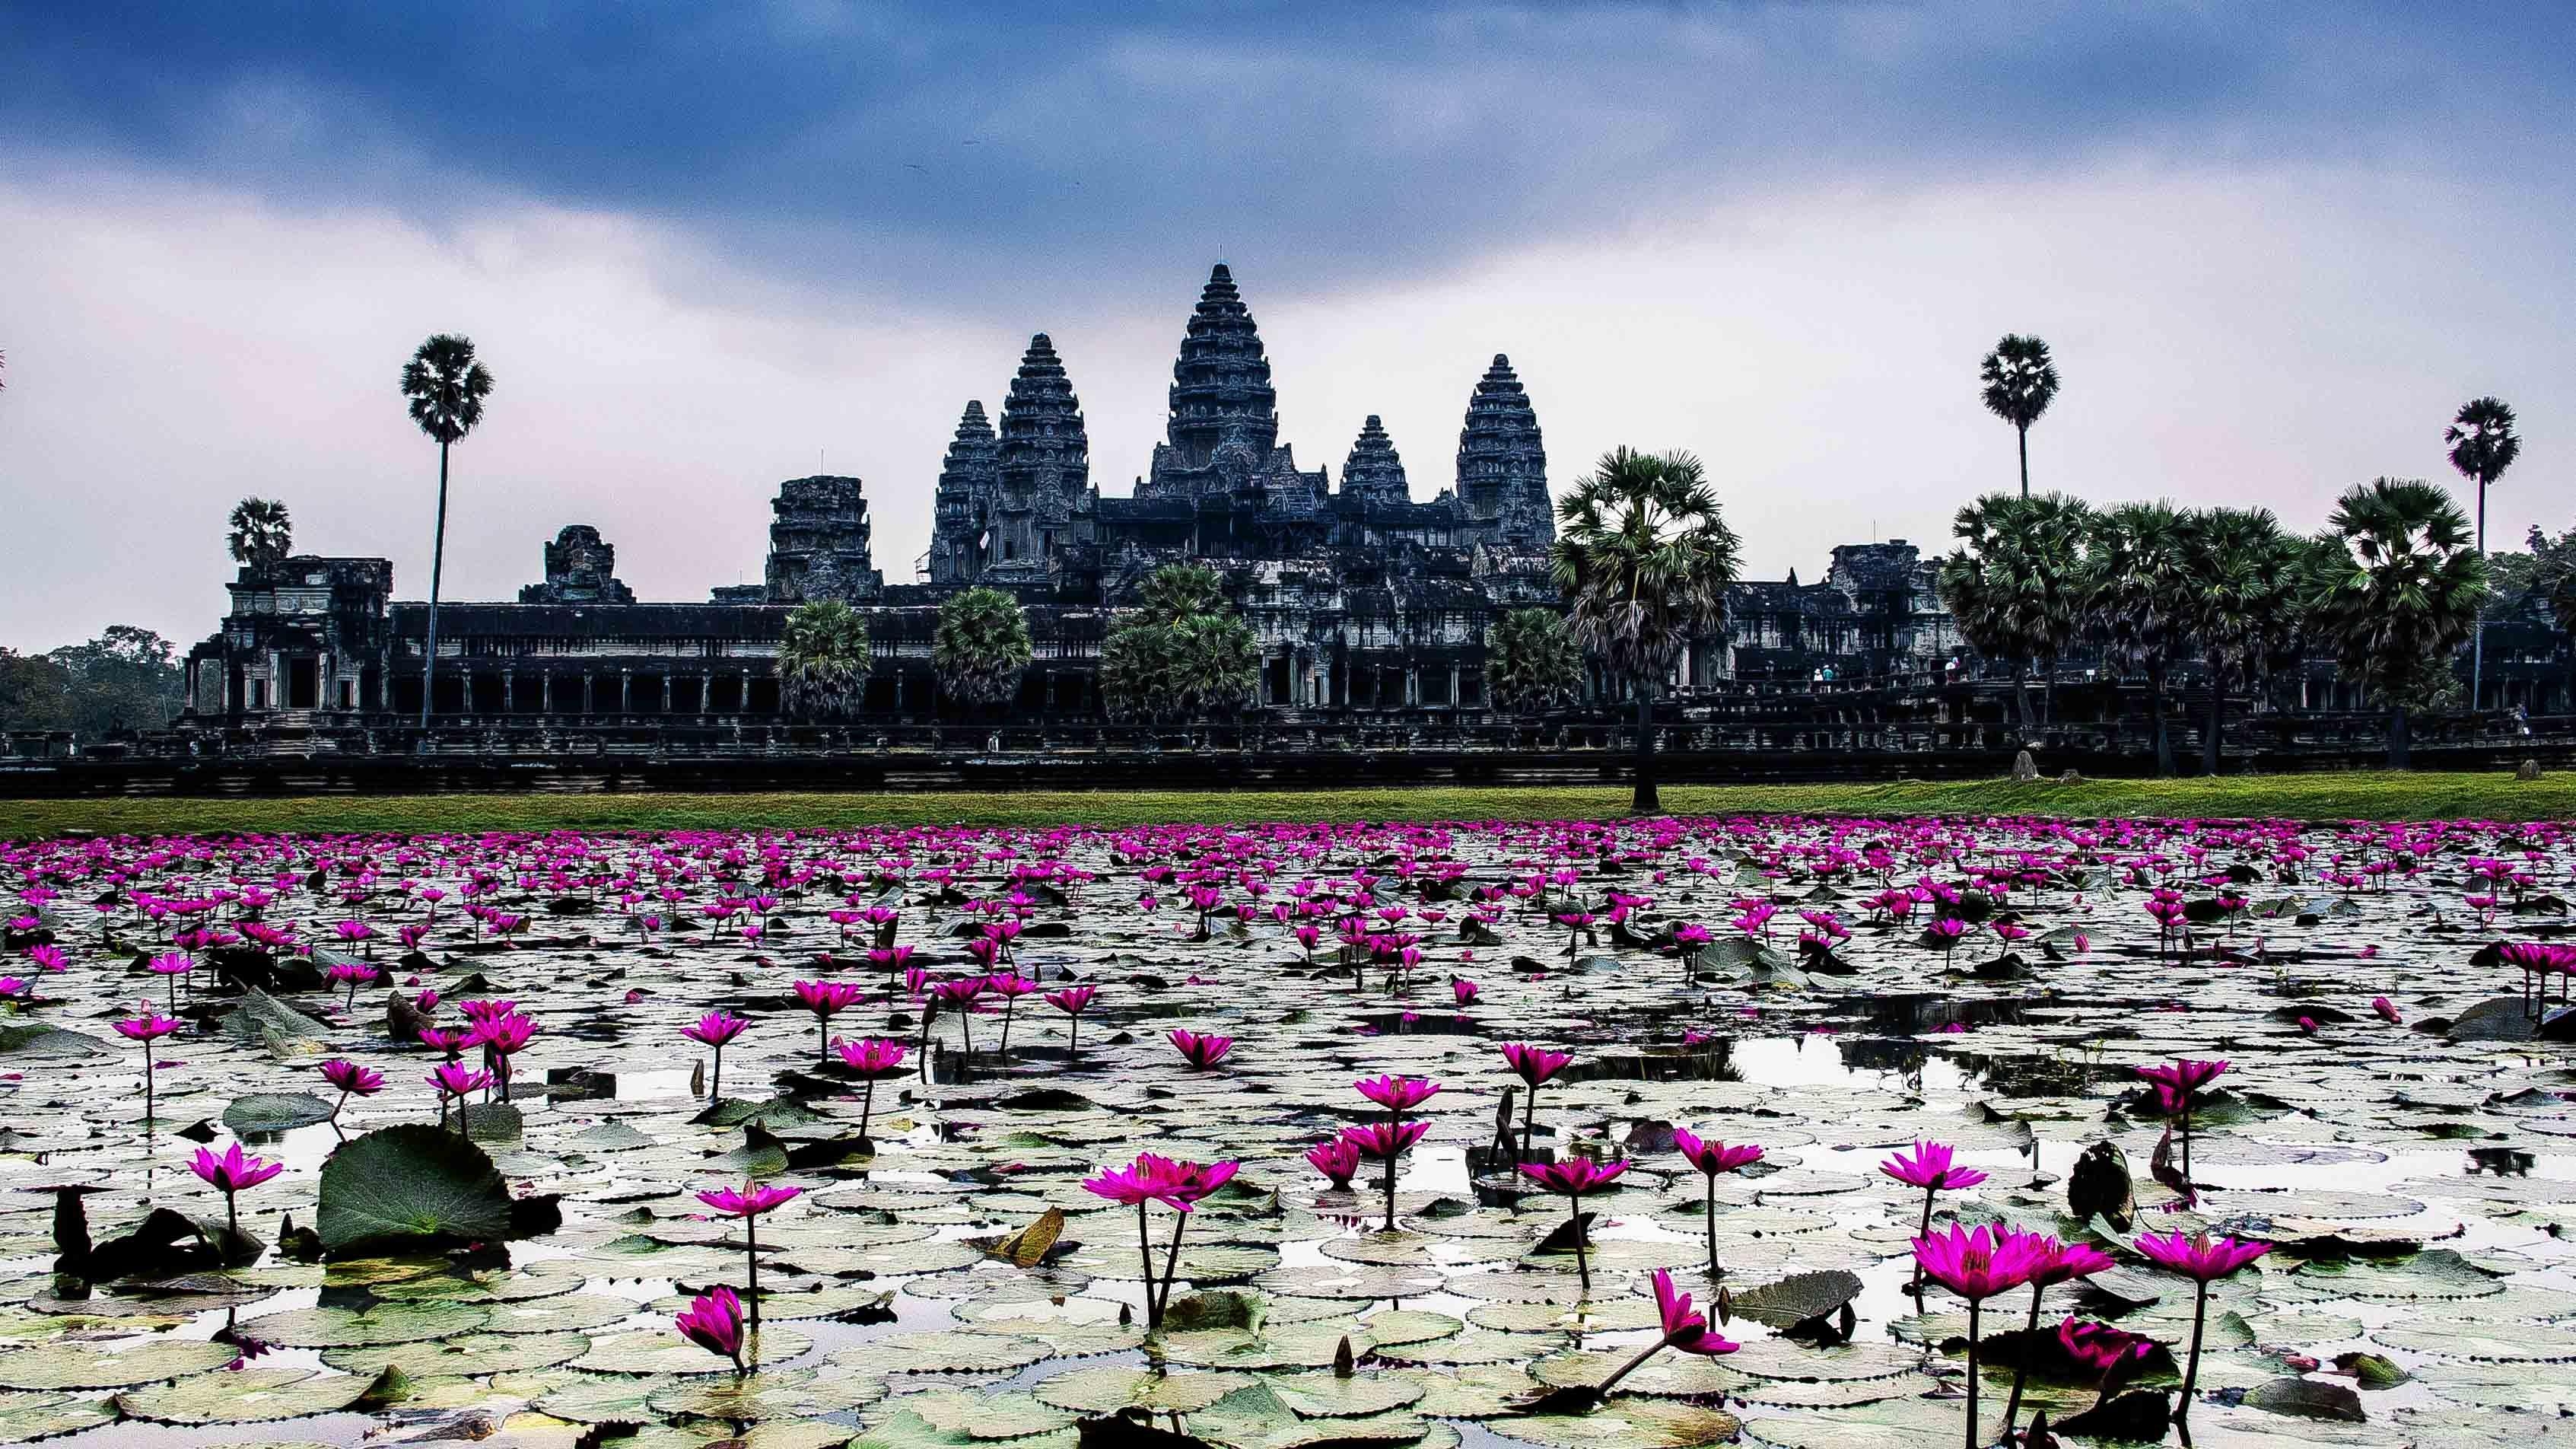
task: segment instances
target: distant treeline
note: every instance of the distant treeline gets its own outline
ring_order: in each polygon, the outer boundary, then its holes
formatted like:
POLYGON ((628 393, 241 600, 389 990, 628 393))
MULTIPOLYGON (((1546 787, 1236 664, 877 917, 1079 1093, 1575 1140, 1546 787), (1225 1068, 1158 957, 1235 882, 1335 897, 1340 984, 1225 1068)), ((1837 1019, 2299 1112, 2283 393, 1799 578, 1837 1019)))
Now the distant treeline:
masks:
POLYGON ((165 728, 182 708, 182 671, 173 645, 151 630, 115 624, 91 641, 32 655, 0 647, 0 731, 72 731, 81 741, 100 741, 124 733, 165 728))

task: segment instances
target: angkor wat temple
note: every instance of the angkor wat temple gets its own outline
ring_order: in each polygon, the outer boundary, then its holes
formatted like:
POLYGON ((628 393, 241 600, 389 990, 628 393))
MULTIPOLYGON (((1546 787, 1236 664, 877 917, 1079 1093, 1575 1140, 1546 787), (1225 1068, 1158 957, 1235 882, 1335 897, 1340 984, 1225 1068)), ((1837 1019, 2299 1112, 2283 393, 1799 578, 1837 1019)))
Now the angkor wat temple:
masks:
MULTIPOLYGON (((807 599, 845 599, 869 613, 876 655, 857 723, 891 728, 960 716, 939 693, 929 660, 937 604, 970 584, 1008 589, 1026 608, 1036 649, 1012 719, 1069 722, 1098 716, 1093 675, 1106 620, 1157 566, 1186 559, 1215 567, 1262 644, 1254 717, 1292 727, 1393 717, 1454 724, 1484 718, 1483 641, 1488 622, 1510 608, 1557 603, 1546 562, 1555 533, 1542 432, 1533 400, 1501 354, 1467 388, 1451 483, 1418 500, 1401 454, 1376 415, 1361 421, 1337 481, 1283 445, 1269 356, 1227 266, 1216 265, 1187 321, 1169 388, 1167 433, 1128 496, 1105 496, 1095 482, 1075 373, 1047 334, 1033 336, 993 420, 980 400, 967 402, 936 478, 933 530, 918 583, 887 584, 875 560, 867 499, 858 477, 815 475, 779 485, 762 583, 717 588, 706 602, 639 602, 615 574, 615 548, 588 524, 568 525, 543 550, 543 577, 510 602, 442 602, 433 719, 450 727, 735 728, 779 715, 774 649, 789 608, 807 599)), ((189 653, 187 727, 218 731, 403 725, 420 713, 427 606, 394 599, 388 560, 299 556, 239 571, 222 629, 189 653)), ((1677 699, 1908 690, 1919 700, 1974 680, 1975 667, 1933 588, 1934 563, 1902 539, 1838 547, 1820 579, 1739 584, 1724 632, 1692 642, 1673 679, 1677 699)), ((2535 711, 2556 671, 2554 641, 2489 631, 2491 678, 2525 677, 2535 711)), ((2312 679, 2318 705, 2335 701, 2331 671, 2312 679)))

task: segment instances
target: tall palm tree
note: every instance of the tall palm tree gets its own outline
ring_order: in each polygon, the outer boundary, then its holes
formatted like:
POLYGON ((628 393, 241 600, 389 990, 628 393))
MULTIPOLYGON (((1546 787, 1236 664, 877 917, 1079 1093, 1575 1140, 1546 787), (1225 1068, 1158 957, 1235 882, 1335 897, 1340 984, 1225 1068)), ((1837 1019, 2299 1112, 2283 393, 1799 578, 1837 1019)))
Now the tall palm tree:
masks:
POLYGON ((1123 611, 1102 642, 1098 678, 1103 707, 1114 717, 1192 719, 1207 712, 1237 709, 1249 699, 1259 679, 1259 645, 1250 625, 1235 613, 1225 597, 1222 577, 1205 565, 1172 564, 1158 568, 1139 589, 1135 606, 1123 611))
POLYGON ((1643 814, 1661 809, 1654 771, 1653 704, 1656 693, 1691 636, 1716 632, 1725 622, 1726 592, 1738 576, 1739 537, 1723 522, 1721 507, 1698 459, 1686 452, 1647 454, 1622 446, 1608 453, 1559 505, 1560 527, 1553 549, 1552 575, 1569 602, 1569 625, 1575 641, 1601 658, 1614 676, 1628 680, 1636 695, 1638 737, 1632 809, 1643 814))
POLYGON ((2021 495, 2028 498, 2027 431, 2046 411, 2059 389, 2060 381, 2047 344, 2039 337, 2006 334, 1982 361, 1983 402, 1990 411, 2016 427, 2020 458, 2021 495))
POLYGON ((994 588, 976 587, 955 594, 940 607, 934 635, 933 664, 943 690, 972 706, 1005 703, 1016 695, 1023 672, 1033 656, 1030 635, 1022 609, 1014 597, 994 588))
POLYGON ((2186 628, 2197 635, 2210 673, 2210 694, 2203 750, 2203 773, 2219 774, 2228 686, 2241 681, 2250 697, 2273 661, 2287 653, 2298 633, 2307 543, 2282 531, 2274 515, 2264 509, 2215 508, 2189 515, 2184 527, 2186 628))
POLYGON ((855 708, 861 684, 873 664, 868 620, 857 610, 841 600, 817 600, 796 606, 787 616, 778 647, 777 668, 784 705, 791 715, 801 718, 829 718, 845 715, 855 708))
POLYGON ((477 360, 471 340, 462 336, 438 333, 425 340, 403 368, 400 385, 413 421, 440 447, 440 467, 420 723, 427 726, 433 701, 438 635, 438 606, 443 570, 443 545, 448 493, 449 449, 479 424, 494 378, 477 360))
POLYGON ((2153 739, 2159 777, 2175 773, 2169 719, 2168 685, 2171 668, 2190 645, 2193 620, 2192 562, 2186 547, 2187 516, 2167 502, 2127 503, 2097 516, 2088 554, 2083 614, 2113 660, 2147 677, 2153 714, 2153 739))
POLYGON ((245 565, 271 567, 289 556, 292 544, 292 522, 287 506, 277 500, 246 497, 236 504, 229 516, 228 548, 232 560, 245 565))
POLYGON ((2410 711, 2440 696, 2458 649, 2470 639, 2489 586, 2485 564, 2472 547, 2471 526, 2444 490, 2420 480, 2380 479, 2343 494, 2315 553, 2307 603, 2319 637, 2335 649, 2340 669, 2390 708, 2389 765, 2402 770, 2411 764, 2410 711))
POLYGON ((2025 729, 2031 723, 2026 678, 2031 665, 2044 663, 2052 700, 2056 662, 2079 628, 2085 547, 2093 515, 2087 503, 2052 491, 2034 498, 1992 493, 1959 510, 1952 529, 1963 545, 1941 562, 1936 584, 1967 642, 1989 660, 2010 660, 2014 667, 2013 699, 2017 718, 2025 729))
POLYGON ((1511 611, 1492 621, 1486 633, 1486 674, 1488 698, 1497 707, 1514 711, 1540 708, 1572 694, 1581 685, 1581 656, 1562 615, 1553 610, 1533 607, 1511 611))
MULTIPOLYGON (((2520 445, 2512 409, 2496 397, 2485 395, 2461 406, 2445 433, 2449 460, 2456 471, 2476 484, 2475 543, 2480 558, 2487 556, 2484 540, 2486 489, 2517 459, 2520 445)), ((2482 707, 2483 632, 2484 612, 2482 608, 2473 630, 2473 659, 2470 704, 2472 711, 2482 707)))

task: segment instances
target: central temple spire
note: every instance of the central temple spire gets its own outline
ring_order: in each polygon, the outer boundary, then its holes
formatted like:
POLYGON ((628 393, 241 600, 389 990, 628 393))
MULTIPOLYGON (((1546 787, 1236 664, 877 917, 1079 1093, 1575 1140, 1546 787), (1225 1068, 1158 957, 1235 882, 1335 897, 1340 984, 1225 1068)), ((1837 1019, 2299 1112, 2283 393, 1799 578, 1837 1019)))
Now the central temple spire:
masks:
POLYGON ((1174 368, 1170 393, 1169 444, 1184 467, 1206 468, 1220 448, 1235 442, 1250 451, 1257 465, 1275 445, 1278 427, 1271 370, 1253 317, 1241 299, 1228 267, 1220 262, 1213 269, 1187 327, 1174 368))

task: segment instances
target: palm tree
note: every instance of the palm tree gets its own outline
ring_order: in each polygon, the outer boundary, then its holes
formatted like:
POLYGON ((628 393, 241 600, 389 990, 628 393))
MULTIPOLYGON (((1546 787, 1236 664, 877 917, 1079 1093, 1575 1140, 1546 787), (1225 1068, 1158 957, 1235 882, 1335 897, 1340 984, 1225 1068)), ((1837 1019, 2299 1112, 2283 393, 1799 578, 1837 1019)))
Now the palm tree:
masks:
POLYGON ((1493 622, 1486 633, 1488 698, 1498 707, 1515 711, 1542 708, 1574 693, 1582 679, 1582 658, 1562 615, 1552 610, 1532 607, 1511 611, 1493 622))
POLYGON ((2006 334, 1982 361, 1983 403, 1993 414, 2016 426, 2020 457, 2021 495, 2028 498, 2027 431, 2045 413, 2059 389, 2060 381, 2047 344, 2038 337, 2006 334))
POLYGON ((2443 490, 2420 480, 2380 479, 2343 494, 2315 553, 2307 603, 2320 637, 2334 647, 2342 674, 2357 681, 2391 709, 2389 765, 2400 770, 2410 765, 2410 710, 2441 698, 2457 650, 2470 639, 2489 586, 2486 565, 2473 549, 2470 524, 2443 490))
POLYGON ((791 715, 801 718, 827 718, 845 715, 855 708, 860 687, 873 662, 867 617, 841 600, 817 600, 798 605, 787 616, 778 647, 777 666, 785 706, 791 715))
POLYGON ((2109 658, 2146 676, 2153 714, 2153 741, 2159 777, 2174 774, 2167 689, 2171 667, 2192 642, 2192 561, 2186 546, 2189 517, 2166 502, 2127 503, 2097 516, 2088 554, 2083 613, 2092 629, 2104 641, 2109 658))
POLYGON ((2251 697, 2268 666, 2289 651, 2298 632, 2307 542, 2283 532, 2269 510, 2217 508, 2189 515, 2184 531, 2187 630, 2197 635, 2210 673, 2210 695, 2203 751, 2204 774, 2218 774, 2228 685, 2241 681, 2251 697))
POLYGON ((1936 584, 1966 640, 1986 658, 2014 662, 2013 699, 2018 720, 2027 729, 2031 718, 2025 681, 2029 666, 2044 661, 2052 708, 2056 662, 2078 629, 2086 542, 2093 513, 2084 501, 2053 491, 2035 498, 1993 493, 1960 510, 1952 530, 1964 545, 1941 562, 1936 584))
POLYGON ((1249 625, 1230 609, 1219 574, 1206 566, 1174 564, 1157 569, 1140 589, 1136 606, 1124 612, 1102 643, 1098 682, 1105 709, 1120 718, 1185 718, 1240 706, 1249 698, 1259 676, 1259 646, 1249 625))
POLYGON ((1014 597, 997 589, 977 586, 954 595, 940 607, 934 636, 933 665, 944 690, 973 706, 1006 703, 1016 695, 1022 675, 1033 654, 1025 615, 1014 597))
POLYGON ((440 446, 440 472, 423 678, 420 723, 426 729, 433 701, 438 635, 438 606, 443 570, 443 546, 448 492, 449 450, 478 424, 494 379, 478 361, 470 338, 438 333, 424 341, 403 369, 400 384, 414 422, 440 446))
MULTIPOLYGON (((2445 433, 2449 461, 2460 474, 2476 483, 2475 545, 2481 559, 2486 555, 2484 540, 2486 489, 2518 458, 2519 446, 2513 410, 2496 397, 2485 395, 2461 406, 2445 433)), ((2482 608, 2473 630, 2473 655, 2470 706, 2473 711, 2483 707, 2482 684, 2484 612, 2482 608)))
POLYGON ((247 497, 236 504, 228 519, 230 529, 228 545, 231 558, 241 564, 263 568, 272 567, 290 555, 292 541, 292 525, 288 508, 282 501, 247 497))
POLYGON ((1726 592, 1737 579, 1739 540, 1723 521, 1721 508, 1698 460, 1687 452, 1647 454, 1622 446, 1608 453, 1559 505, 1560 527, 1553 549, 1553 578, 1568 599, 1572 638, 1633 687, 1637 706, 1637 749, 1632 810, 1647 814, 1661 809, 1654 768, 1653 704, 1657 691, 1691 637, 1714 632, 1725 624, 1726 592))

